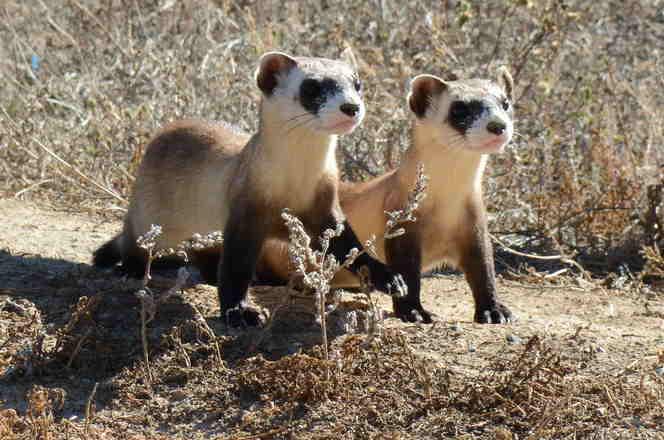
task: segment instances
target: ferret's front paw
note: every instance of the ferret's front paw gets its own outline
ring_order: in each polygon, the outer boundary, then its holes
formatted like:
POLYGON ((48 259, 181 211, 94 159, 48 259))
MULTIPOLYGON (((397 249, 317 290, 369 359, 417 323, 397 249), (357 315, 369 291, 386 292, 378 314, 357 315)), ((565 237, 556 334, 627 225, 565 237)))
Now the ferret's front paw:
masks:
POLYGON ((408 296, 408 288, 403 278, 400 274, 394 274, 392 280, 387 285, 387 293, 395 298, 402 298, 408 296))
POLYGON ((386 267, 379 269, 375 268, 374 271, 370 271, 370 282, 374 288, 396 298, 406 297, 408 293, 408 287, 401 275, 393 272, 386 267))
POLYGON ((502 324, 511 323, 516 321, 516 316, 510 311, 508 307, 498 302, 490 306, 481 307, 476 310, 474 319, 476 323, 489 324, 502 324))
POLYGON ((222 315, 225 319, 226 325, 230 327, 258 327, 263 325, 265 321, 263 316, 259 310, 249 306, 239 305, 238 306, 222 311, 222 315))
POLYGON ((394 315, 405 322, 420 322, 428 324, 432 323, 434 315, 424 309, 419 301, 413 301, 407 298, 394 298, 393 301, 394 315))

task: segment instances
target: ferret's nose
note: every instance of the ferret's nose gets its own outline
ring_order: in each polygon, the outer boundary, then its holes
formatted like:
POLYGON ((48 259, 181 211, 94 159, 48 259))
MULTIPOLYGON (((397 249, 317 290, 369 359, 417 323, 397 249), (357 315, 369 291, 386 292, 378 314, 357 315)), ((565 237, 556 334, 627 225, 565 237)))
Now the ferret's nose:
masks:
POLYGON ((502 122, 498 121, 490 121, 487 125, 487 130, 491 133, 495 134, 496 135, 500 135, 504 132, 506 128, 506 124, 502 122))
POLYGON ((360 109, 359 105, 355 104, 348 103, 344 103, 339 108, 341 112, 351 117, 353 117, 358 113, 360 109))

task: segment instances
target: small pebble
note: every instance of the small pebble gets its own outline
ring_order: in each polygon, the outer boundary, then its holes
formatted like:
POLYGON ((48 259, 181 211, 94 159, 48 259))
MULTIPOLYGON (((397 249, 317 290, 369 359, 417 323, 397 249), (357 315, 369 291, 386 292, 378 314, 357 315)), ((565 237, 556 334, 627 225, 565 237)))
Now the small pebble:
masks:
POLYGON ((514 436, 511 431, 507 430, 507 429, 502 427, 498 427, 495 431, 495 436, 496 440, 513 440, 514 436))
POLYGON ((476 348, 473 344, 468 344, 468 350, 471 354, 472 353, 476 352, 477 349, 476 348))
POLYGON ((183 400, 187 398, 187 394, 183 391, 179 389, 175 389, 171 394, 171 397, 175 400, 183 400))
POLYGON ((596 346, 595 347, 595 351, 598 353, 605 353, 606 351, 602 346, 598 345, 596 346))
POLYGON ((513 334, 509 334, 506 338, 507 342, 511 344, 518 344, 522 343, 522 339, 518 336, 513 334))
POLYGON ((655 372, 657 375, 664 376, 664 366, 660 366, 660 367, 655 368, 655 372))
POLYGON ((462 328, 460 324, 459 323, 455 323, 450 326, 450 330, 456 332, 461 332, 462 330, 462 328))

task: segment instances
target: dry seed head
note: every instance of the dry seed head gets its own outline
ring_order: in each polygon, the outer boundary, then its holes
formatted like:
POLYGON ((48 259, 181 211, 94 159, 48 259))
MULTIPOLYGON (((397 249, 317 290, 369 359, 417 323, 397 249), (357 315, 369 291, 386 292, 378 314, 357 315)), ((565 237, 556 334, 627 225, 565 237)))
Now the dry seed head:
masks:
POLYGON ((178 250, 182 251, 193 250, 202 250, 210 248, 219 247, 223 244, 223 236, 221 231, 214 231, 202 236, 200 233, 194 233, 191 238, 178 244, 178 250))
POLYGON ((313 250, 311 246, 311 241, 301 221, 286 209, 281 213, 289 232, 289 258, 295 269, 295 273, 301 276, 305 285, 320 294, 326 295, 330 288, 329 283, 339 269, 339 264, 333 256, 326 253, 331 239, 340 235, 343 231, 343 224, 337 224, 336 229, 326 229, 320 238, 321 251, 313 250))
POLYGON ((136 242, 139 247, 146 250, 151 253, 156 245, 156 239, 160 236, 162 232, 162 228, 160 225, 156 225, 152 224, 149 231, 142 235, 137 238, 136 242))
POLYGON ((402 227, 397 229, 397 225, 408 222, 415 222, 416 218, 414 214, 422 200, 426 197, 426 192, 428 184, 428 177, 424 173, 424 167, 421 162, 418 166, 415 186, 409 194, 407 204, 403 210, 384 211, 388 218, 385 231, 384 238, 387 239, 394 238, 404 234, 406 230, 402 227))
POLYGON ((187 253, 181 250, 172 248, 164 248, 166 249, 161 249, 154 254, 154 258, 157 259, 162 258, 168 256, 175 255, 182 258, 186 261, 188 261, 188 257, 187 253))
POLYGON ((157 243, 157 238, 162 234, 162 226, 153 224, 148 232, 137 238, 136 242, 139 247, 146 250, 155 259, 173 255, 183 258, 187 262, 189 261, 187 251, 192 250, 198 251, 210 248, 219 247, 223 244, 223 236, 221 231, 214 231, 204 235, 195 232, 190 239, 180 242, 176 248, 168 248, 160 249, 152 255, 157 243))
POLYGON ((355 248, 352 248, 346 256, 345 259, 344 266, 348 266, 352 264, 357 258, 361 253, 359 249, 355 248))
POLYGON ((146 323, 150 322, 155 318, 157 306, 154 299, 152 295, 147 288, 145 289, 141 289, 135 292, 135 296, 140 300, 145 310, 146 314, 146 323))

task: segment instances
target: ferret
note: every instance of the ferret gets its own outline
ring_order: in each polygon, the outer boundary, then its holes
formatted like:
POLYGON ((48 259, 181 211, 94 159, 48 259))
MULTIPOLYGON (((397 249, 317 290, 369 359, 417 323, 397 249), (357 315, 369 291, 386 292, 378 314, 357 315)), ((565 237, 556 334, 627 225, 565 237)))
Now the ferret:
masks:
MULTIPOLYGON (((358 75, 350 65, 342 61, 319 58, 295 57, 279 52, 271 52, 261 56, 254 80, 262 93, 258 131, 251 136, 222 123, 213 123, 197 120, 182 120, 165 126, 148 144, 137 175, 122 232, 95 252, 93 258, 94 266, 111 267, 122 261, 122 269, 135 276, 142 276, 147 262, 147 253, 136 245, 136 239, 157 223, 163 229, 157 243, 157 248, 170 248, 198 233, 222 230, 224 241, 222 248, 193 253, 192 260, 208 283, 218 284, 221 314, 231 326, 261 324, 260 313, 246 304, 247 289, 254 275, 258 257, 264 242, 268 238, 287 239, 288 233, 280 214, 285 207, 300 218, 309 233, 316 236, 340 222, 344 225, 343 233, 332 241, 329 252, 342 261, 350 250, 363 247, 344 217, 338 201, 338 169, 335 154, 338 135, 350 133, 361 123, 365 114, 358 75)), ((367 265, 374 287, 389 293, 404 283, 382 263, 363 253, 349 268, 354 272, 367 265)))
MULTIPOLYGON (((420 274, 446 263, 455 266, 463 271, 472 291, 475 304, 474 321, 481 323, 504 323, 513 320, 512 312, 497 299, 492 246, 488 231, 481 186, 483 173, 489 154, 501 152, 511 139, 513 132, 513 81, 508 71, 501 67, 495 81, 478 79, 454 80, 446 81, 431 75, 420 75, 412 79, 407 99, 409 108, 414 116, 410 145, 399 168, 363 183, 344 183, 339 187, 341 205, 353 229, 363 241, 372 234, 383 236, 386 220, 384 212, 403 208, 416 179, 418 165, 422 163, 430 180, 426 196, 415 213, 416 222, 405 224, 405 235, 376 243, 379 259, 386 262, 393 271, 403 275, 408 289, 407 297, 393 298, 394 315, 405 321, 432 322, 432 314, 423 308, 420 298, 420 274)), ((288 277, 289 269, 285 258, 286 248, 279 243, 271 242, 265 246, 259 262, 259 282, 275 283, 288 277)), ((341 271, 333 281, 334 287, 349 287, 357 285, 357 277, 341 271)))

